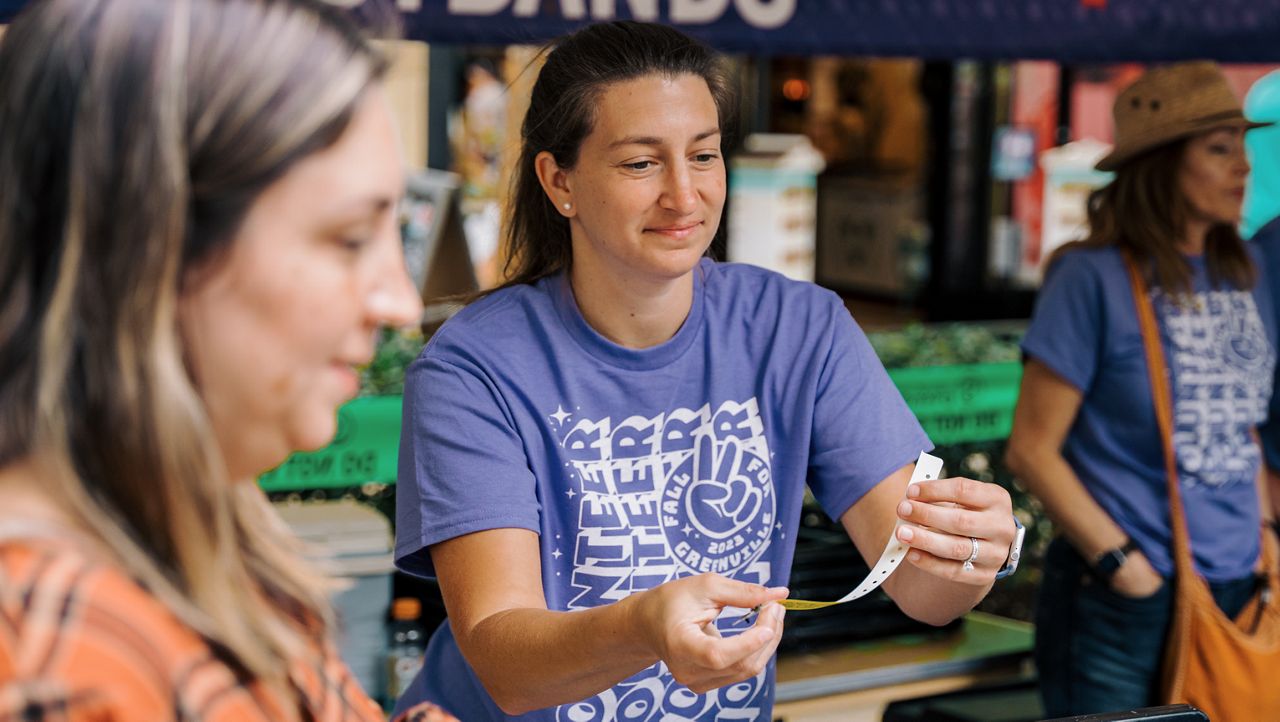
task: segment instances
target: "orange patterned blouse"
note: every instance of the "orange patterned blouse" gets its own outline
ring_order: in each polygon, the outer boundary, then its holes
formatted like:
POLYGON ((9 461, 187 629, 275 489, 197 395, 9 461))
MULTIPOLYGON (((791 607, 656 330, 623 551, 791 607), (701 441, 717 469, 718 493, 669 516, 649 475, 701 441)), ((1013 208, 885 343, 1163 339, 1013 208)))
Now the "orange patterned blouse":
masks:
MULTIPOLYGON (((241 679, 215 653, 207 641, 175 617, 163 605, 119 569, 85 554, 66 538, 38 536, 0 539, 0 722, 272 722, 281 718, 283 701, 252 680, 241 679)), ((316 659, 296 664, 292 675, 303 702, 304 718, 320 722, 384 722, 383 712, 360 687, 330 642, 316 659)), ((444 722, 454 718, 427 704, 401 714, 399 722, 444 722)))

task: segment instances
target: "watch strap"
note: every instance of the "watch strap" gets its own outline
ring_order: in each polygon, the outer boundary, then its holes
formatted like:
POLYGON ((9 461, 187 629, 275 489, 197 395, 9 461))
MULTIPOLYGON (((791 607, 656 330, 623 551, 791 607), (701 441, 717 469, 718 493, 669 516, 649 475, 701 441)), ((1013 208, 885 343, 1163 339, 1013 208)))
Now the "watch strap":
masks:
POLYGON ((1119 569, 1127 560, 1128 554, 1138 548, 1136 542, 1130 538, 1121 546, 1107 550, 1093 560, 1090 566, 1092 573, 1103 582, 1109 583, 1111 579, 1119 569))

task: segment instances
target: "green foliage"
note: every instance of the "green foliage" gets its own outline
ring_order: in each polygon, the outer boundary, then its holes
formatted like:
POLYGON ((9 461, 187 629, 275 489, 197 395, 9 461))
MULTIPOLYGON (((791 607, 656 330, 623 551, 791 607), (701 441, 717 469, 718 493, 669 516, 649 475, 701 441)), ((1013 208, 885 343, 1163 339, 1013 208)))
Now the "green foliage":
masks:
POLYGON ((361 372, 360 395, 364 396, 377 395, 399 395, 403 393, 405 373, 408 367, 419 355, 425 343, 422 334, 417 331, 398 331, 385 327, 379 333, 379 339, 373 360, 361 372))
POLYGON ((1011 322, 986 324, 960 323, 924 325, 916 322, 899 330, 869 333, 868 338, 873 348, 886 368, 893 368, 1016 361, 1021 357, 1018 344, 1025 329, 1023 324, 1011 322))

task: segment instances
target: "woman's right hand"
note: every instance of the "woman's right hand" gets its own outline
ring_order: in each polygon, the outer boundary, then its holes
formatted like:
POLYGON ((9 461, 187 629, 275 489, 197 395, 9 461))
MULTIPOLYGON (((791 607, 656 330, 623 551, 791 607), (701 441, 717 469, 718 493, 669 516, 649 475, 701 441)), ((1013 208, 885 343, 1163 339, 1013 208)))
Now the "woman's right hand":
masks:
POLYGON ((1137 550, 1130 552, 1125 562, 1116 571, 1110 582, 1111 589, 1116 593, 1122 596, 1135 599, 1149 597, 1155 594, 1160 588, 1164 582, 1163 578, 1152 566, 1149 561, 1141 551, 1137 550))
POLYGON ((785 610, 776 602, 786 597, 789 591, 784 587, 768 588, 731 579, 711 573, 670 581, 636 597, 637 622, 656 655, 667 665, 676 681, 698 694, 757 676, 768 664, 780 641, 785 610), (761 607, 754 624, 740 633, 724 638, 714 622, 726 606, 745 608, 761 607))

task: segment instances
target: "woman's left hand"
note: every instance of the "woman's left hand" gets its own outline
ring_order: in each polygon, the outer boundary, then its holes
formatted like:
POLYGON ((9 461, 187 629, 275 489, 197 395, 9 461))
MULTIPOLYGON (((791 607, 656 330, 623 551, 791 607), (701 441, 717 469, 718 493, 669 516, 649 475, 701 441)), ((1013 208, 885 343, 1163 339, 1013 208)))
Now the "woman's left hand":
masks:
POLYGON ((960 477, 919 482, 908 487, 907 498, 897 506, 897 513, 905 523, 897 529, 897 538, 912 548, 906 558, 915 566, 933 575, 958 582, 975 585, 989 585, 1006 562, 1016 532, 1009 493, 998 485, 960 477), (972 561, 972 570, 964 563, 972 557, 976 545, 977 556, 972 561))

